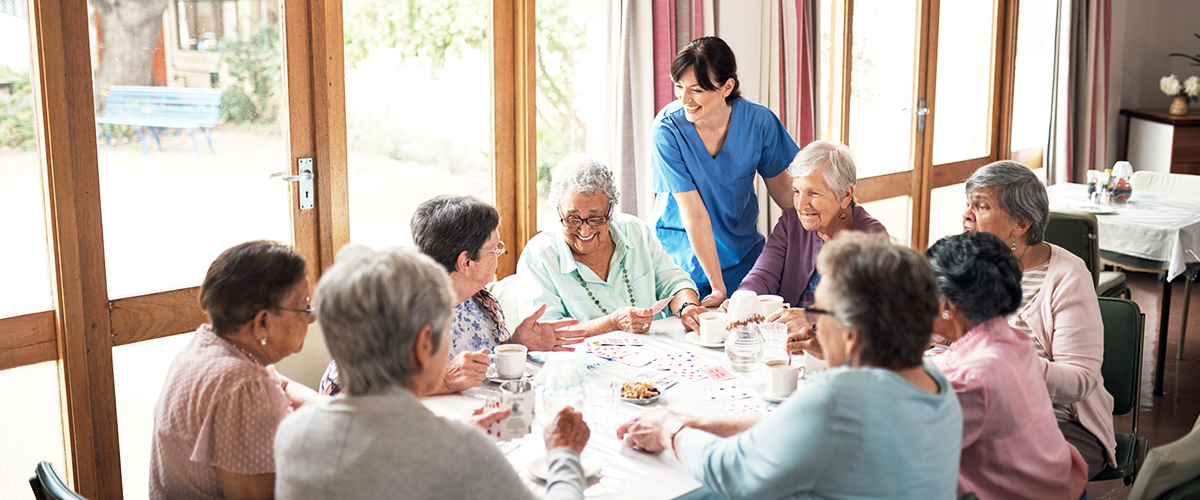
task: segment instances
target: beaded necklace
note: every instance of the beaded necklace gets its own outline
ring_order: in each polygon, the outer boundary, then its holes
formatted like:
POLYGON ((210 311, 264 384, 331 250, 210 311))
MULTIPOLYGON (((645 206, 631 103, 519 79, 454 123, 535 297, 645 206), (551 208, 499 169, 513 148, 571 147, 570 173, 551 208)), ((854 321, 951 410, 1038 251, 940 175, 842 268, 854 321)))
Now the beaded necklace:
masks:
MULTIPOLYGON (((620 263, 622 273, 629 297, 631 306, 637 303, 629 280, 625 263, 625 257, 623 257, 620 263)), ((584 289, 595 304, 601 311, 605 315, 610 314, 607 310, 594 295, 588 286, 586 282, 582 277, 581 273, 577 274, 577 278, 584 289)))

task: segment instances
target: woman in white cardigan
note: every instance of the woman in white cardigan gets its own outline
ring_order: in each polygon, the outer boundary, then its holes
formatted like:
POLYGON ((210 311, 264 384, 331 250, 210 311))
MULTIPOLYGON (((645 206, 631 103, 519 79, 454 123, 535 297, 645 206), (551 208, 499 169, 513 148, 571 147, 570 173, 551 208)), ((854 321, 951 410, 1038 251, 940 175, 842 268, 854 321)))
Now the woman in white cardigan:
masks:
POLYGON ((1088 477, 1094 477, 1106 464, 1115 465, 1115 442, 1112 419, 1113 398, 1104 387, 1100 369, 1103 357, 1103 327, 1091 274, 1082 260, 1062 248, 1042 241, 1050 210, 1044 185, 1029 168, 1013 161, 999 161, 980 168, 966 182, 967 206, 962 215, 964 230, 990 232, 1000 237, 1019 260, 1022 268, 1022 302, 1017 312, 1009 317, 1009 325, 1029 335, 1040 358, 1044 377, 1060 428, 1068 442, 1075 446, 1088 463, 1088 477))

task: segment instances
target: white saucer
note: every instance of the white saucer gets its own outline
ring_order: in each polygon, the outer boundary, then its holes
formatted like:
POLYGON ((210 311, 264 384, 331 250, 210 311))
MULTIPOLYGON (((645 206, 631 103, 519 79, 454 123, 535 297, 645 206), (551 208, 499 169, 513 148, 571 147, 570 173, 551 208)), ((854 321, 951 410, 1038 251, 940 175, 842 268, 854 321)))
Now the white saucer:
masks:
POLYGON ((724 348, 724 342, 713 343, 703 342, 700 338, 697 332, 692 331, 685 334, 685 339, 689 342, 703 347, 712 348, 724 348))
POLYGON ((534 365, 527 363, 525 372, 521 377, 515 378, 502 378, 497 375, 495 365, 490 365, 487 369, 485 376, 488 381, 499 384, 506 382, 518 380, 531 380, 536 375, 538 368, 534 365))
MULTIPOLYGON (((529 463, 527 467, 528 472, 533 476, 543 481, 546 480, 547 467, 546 456, 544 455, 529 463)), ((581 464, 584 472, 585 478, 590 478, 598 475, 601 469, 601 464, 589 455, 583 455, 581 458, 581 464)))
POLYGON ((787 397, 779 397, 768 394, 766 390, 766 381, 760 382, 754 385, 753 390, 754 395, 769 402, 776 403, 780 403, 787 399, 787 397))
POLYGON ((639 405, 648 405, 658 401, 661 395, 656 395, 646 398, 632 398, 620 397, 620 400, 626 402, 639 405))

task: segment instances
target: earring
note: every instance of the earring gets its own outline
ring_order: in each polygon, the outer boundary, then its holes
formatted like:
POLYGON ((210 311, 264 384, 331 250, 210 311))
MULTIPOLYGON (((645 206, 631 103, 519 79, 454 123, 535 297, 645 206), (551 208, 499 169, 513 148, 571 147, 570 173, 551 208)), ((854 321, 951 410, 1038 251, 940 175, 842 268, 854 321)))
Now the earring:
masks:
POLYGON ((846 214, 844 208, 841 212, 840 216, 840 220, 845 220, 846 218, 846 214))
POLYGON ((948 311, 943 311, 941 315, 943 319, 949 319, 950 316, 948 311))
POLYGON ((1014 240, 1010 247, 1010 250, 1015 253, 1016 247, 1017 247, 1016 242, 1015 240, 1014 240))
POLYGON ((265 345, 267 344, 267 340, 264 336, 264 338, 260 339, 260 345, 266 346, 265 345))

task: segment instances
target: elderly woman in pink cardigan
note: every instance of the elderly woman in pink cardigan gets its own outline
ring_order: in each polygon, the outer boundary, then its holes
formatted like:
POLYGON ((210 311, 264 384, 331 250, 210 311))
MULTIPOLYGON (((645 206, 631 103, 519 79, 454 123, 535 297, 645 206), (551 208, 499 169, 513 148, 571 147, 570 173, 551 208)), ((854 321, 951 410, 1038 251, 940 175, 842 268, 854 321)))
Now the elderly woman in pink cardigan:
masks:
POLYGON ((966 182, 966 208, 962 215, 964 231, 980 231, 998 235, 1017 258, 1022 270, 1022 301, 1016 312, 1008 317, 1009 324, 1029 337, 1040 359, 1040 367, 1062 435, 1076 448, 1087 462, 1089 479, 1102 470, 1106 464, 1114 464, 1115 443, 1112 418, 1113 398, 1104 387, 1100 369, 1103 356, 1103 327, 1091 274, 1081 259, 1061 248, 1042 240, 1049 215, 1048 196, 1043 185, 1030 169, 1013 161, 999 161, 980 168, 966 182))

